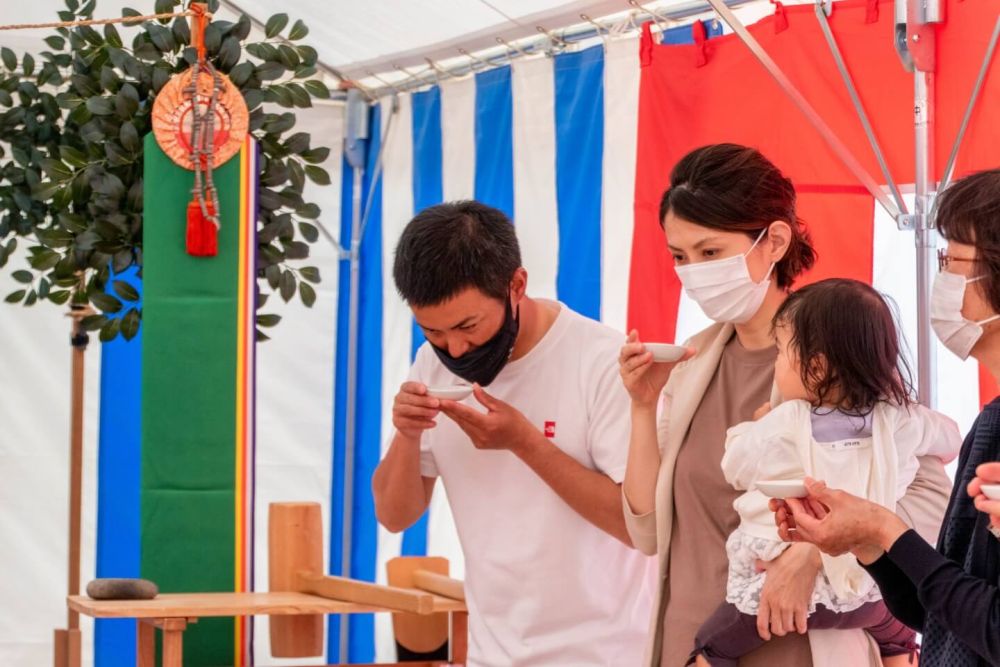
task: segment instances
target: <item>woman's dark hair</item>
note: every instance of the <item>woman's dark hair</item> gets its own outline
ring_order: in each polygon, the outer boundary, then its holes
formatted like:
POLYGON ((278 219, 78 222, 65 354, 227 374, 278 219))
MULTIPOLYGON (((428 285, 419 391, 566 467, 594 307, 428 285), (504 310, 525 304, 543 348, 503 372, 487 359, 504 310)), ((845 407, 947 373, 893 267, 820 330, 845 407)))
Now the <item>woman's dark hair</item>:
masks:
POLYGON ((1000 312, 1000 168, 976 173, 958 180, 939 195, 936 208, 936 222, 938 230, 945 239, 976 247, 976 262, 975 275, 985 276, 975 284, 995 312, 1000 312))
POLYGON ((781 306, 773 319, 774 328, 788 326, 791 333, 790 344, 801 365, 801 378, 805 387, 816 396, 815 407, 836 400, 838 407, 857 414, 868 414, 878 401, 887 401, 900 405, 908 405, 912 400, 912 374, 902 354, 893 312, 883 296, 867 284, 852 279, 828 279, 804 287, 791 293, 781 306))
POLYGON ((784 221, 792 228, 792 238, 786 254, 776 265, 775 274, 778 287, 788 289, 798 276, 813 266, 816 256, 809 234, 796 213, 796 194, 791 181, 782 174, 778 168, 754 148, 733 144, 717 144, 702 147, 690 152, 677 163, 671 174, 669 187, 662 196, 659 212, 661 226, 668 212, 672 212, 681 219, 709 228, 729 232, 743 232, 755 240, 773 221, 784 221))
POLYGON ((421 307, 440 304, 469 287, 476 288, 488 296, 501 300, 507 300, 513 275, 521 265, 521 254, 513 225, 503 212, 475 201, 458 201, 428 207, 416 215, 406 226, 396 247, 393 274, 398 292, 409 305, 421 307))

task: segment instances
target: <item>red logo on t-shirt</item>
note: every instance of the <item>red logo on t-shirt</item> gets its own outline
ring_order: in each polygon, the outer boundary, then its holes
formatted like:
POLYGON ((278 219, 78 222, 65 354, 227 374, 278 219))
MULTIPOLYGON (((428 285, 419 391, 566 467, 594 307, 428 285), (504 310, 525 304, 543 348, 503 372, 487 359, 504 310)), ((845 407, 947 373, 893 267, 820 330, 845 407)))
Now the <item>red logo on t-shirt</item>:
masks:
POLYGON ((544 433, 545 437, 550 438, 554 438, 556 433, 556 421, 545 421, 544 424, 544 433))

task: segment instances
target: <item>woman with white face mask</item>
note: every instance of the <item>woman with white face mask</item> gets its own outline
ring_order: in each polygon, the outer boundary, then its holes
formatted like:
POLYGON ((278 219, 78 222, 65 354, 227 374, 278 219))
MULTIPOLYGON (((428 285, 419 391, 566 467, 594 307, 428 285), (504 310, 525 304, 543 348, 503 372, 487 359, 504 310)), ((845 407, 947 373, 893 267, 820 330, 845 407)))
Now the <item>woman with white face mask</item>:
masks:
MULTIPOLYGON (((797 217, 794 185, 757 150, 729 143, 698 148, 676 164, 660 207, 660 219, 677 274, 687 295, 716 323, 687 341, 688 357, 676 364, 655 363, 634 330, 620 353, 621 375, 632 399, 632 429, 628 465, 623 486, 624 512, 634 546, 658 557, 660 582, 645 662, 650 667, 682 667, 689 657, 697 630, 725 597, 728 565, 725 542, 740 520, 732 504, 739 495, 725 480, 721 467, 727 428, 751 419, 762 404, 779 400, 772 385, 777 352, 771 322, 796 278, 814 264, 815 255, 807 232, 797 217)), ((795 545, 764 566, 767 573, 759 607, 758 629, 772 640, 739 662, 742 667, 862 666, 879 664, 861 630, 807 632, 806 615, 821 562, 819 551, 810 545, 795 545)), ((943 515, 949 484, 939 460, 921 461, 921 470, 899 505, 902 516, 929 537, 936 533, 943 515)))
MULTIPOLYGON (((771 501, 780 533, 785 540, 813 543, 828 554, 852 552, 878 583, 888 607, 902 622, 923 633, 922 664, 931 666, 966 667, 1000 664, 1000 506, 984 496, 983 484, 1000 482, 1000 397, 984 407, 962 446, 948 512, 935 548, 917 536, 897 514, 840 491, 829 489, 821 482, 808 482, 810 501, 771 501)), ((933 288, 930 325, 946 347, 961 358, 972 356, 1000 380, 1000 169, 964 177, 940 195, 936 220, 939 231, 949 244, 939 255, 940 272, 933 288)))

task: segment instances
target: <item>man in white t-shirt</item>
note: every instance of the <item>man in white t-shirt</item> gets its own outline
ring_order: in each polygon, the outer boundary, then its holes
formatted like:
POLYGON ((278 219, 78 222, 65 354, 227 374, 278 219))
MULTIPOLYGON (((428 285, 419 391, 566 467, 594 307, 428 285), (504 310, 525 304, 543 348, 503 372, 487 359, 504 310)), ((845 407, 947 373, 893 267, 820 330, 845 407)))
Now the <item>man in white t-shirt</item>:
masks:
POLYGON ((429 340, 418 353, 409 378, 395 398, 393 410, 395 438, 372 479, 378 520, 391 531, 401 531, 416 522, 428 506, 438 476, 444 483, 465 558, 467 603, 469 608, 469 664, 475 667, 639 665, 650 618, 653 571, 650 560, 631 548, 624 522, 620 491, 626 465, 629 434, 629 402, 619 378, 617 359, 624 336, 553 301, 531 299, 526 294, 527 278, 513 226, 502 212, 476 202, 458 202, 426 208, 407 225, 397 246, 394 267, 395 284, 429 340), (429 397, 427 388, 475 383, 474 395, 459 402, 429 397))

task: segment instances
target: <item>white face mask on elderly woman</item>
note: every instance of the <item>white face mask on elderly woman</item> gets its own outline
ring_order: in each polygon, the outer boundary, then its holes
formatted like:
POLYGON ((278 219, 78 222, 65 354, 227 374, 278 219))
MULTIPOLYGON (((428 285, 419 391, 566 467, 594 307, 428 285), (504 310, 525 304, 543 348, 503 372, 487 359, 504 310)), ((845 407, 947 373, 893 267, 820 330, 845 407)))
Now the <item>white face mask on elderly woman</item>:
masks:
POLYGON ((961 313, 967 284, 981 280, 983 276, 967 279, 962 275, 946 272, 942 272, 937 275, 932 290, 930 310, 931 325, 935 333, 946 348, 963 360, 967 359, 977 341, 983 336, 982 325, 1000 318, 1000 314, 975 322, 966 319, 961 313))
POLYGON ((723 259, 677 266, 675 270, 688 296, 698 304, 706 315, 714 321, 738 324, 746 322, 756 314, 766 295, 775 263, 771 265, 763 280, 758 283, 751 278, 746 258, 760 242, 768 231, 764 229, 747 253, 723 259))

